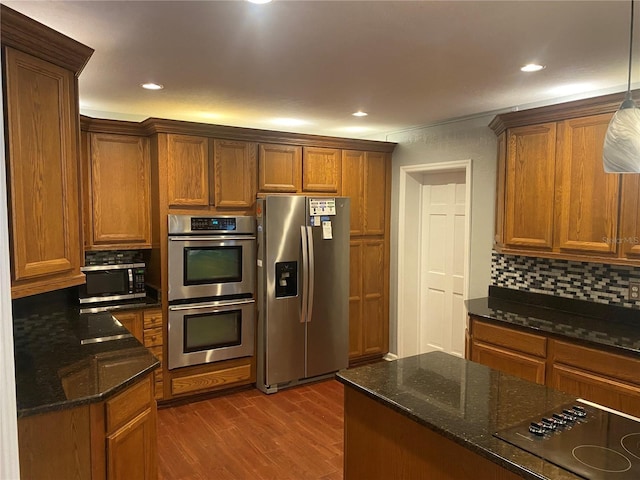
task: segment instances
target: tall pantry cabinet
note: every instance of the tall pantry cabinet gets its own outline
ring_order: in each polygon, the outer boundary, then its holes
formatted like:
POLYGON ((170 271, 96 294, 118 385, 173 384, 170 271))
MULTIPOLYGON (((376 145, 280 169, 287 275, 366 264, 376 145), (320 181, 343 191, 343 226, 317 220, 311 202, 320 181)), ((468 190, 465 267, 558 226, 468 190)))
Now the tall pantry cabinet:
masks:
POLYGON ((355 363, 379 357, 388 352, 389 270, 389 236, 390 154, 383 152, 342 150, 342 195, 351 197, 350 291, 349 296, 350 327, 349 350, 350 363, 355 363))

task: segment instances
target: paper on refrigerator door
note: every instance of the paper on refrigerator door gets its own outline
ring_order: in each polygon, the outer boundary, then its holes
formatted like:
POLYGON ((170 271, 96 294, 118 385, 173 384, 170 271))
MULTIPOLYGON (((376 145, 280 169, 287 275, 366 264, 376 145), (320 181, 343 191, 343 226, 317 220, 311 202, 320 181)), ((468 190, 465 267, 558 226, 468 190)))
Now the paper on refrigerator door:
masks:
POLYGON ((332 239, 332 226, 331 221, 323 221, 322 224, 322 237, 324 240, 328 239, 332 239))

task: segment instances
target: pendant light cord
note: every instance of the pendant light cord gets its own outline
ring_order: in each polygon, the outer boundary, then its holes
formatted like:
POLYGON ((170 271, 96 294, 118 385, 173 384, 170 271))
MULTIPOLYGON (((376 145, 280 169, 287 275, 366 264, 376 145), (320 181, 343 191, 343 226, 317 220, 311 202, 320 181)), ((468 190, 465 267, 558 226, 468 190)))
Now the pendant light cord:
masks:
POLYGON ((632 60, 633 42, 634 20, 634 0, 631 0, 631 11, 630 34, 630 38, 629 57, 628 80, 628 91, 630 94, 631 88, 631 80, 632 60))

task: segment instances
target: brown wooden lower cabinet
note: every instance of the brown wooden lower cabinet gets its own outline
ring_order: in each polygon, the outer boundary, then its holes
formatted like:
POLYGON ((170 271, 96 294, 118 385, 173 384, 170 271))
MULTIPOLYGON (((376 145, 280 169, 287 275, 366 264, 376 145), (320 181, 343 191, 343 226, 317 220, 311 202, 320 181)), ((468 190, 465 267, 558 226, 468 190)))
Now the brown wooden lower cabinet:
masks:
POLYGON ((344 480, 382 480, 395 479, 430 480, 461 480, 480 478, 488 480, 514 480, 521 477, 480 456, 372 399, 350 387, 345 387, 345 425, 344 480))
POLYGON ((144 379, 106 401, 18 419, 18 431, 21 480, 62 479, 91 480, 153 480, 157 478, 156 402, 153 396, 152 376, 147 375, 144 379))
POLYGON ((350 324, 349 333, 349 358, 351 363, 382 356, 388 352, 388 325, 387 290, 385 282, 385 240, 365 238, 356 240, 352 239, 350 243, 350 278, 349 311, 350 324))
POLYGON ((476 362, 483 364, 491 368, 540 384, 545 384, 545 374, 546 362, 544 358, 539 358, 503 348, 479 342, 474 342, 472 348, 472 354, 471 359, 476 362))
POLYGON ((640 417, 640 359, 554 337, 530 333, 503 325, 499 326, 470 316, 470 359, 506 373, 534 382, 545 384, 550 387, 602 405, 640 417))
MULTIPOLYGON (((163 327, 163 316, 161 308, 150 308, 125 311, 115 311, 111 313, 123 326, 129 330, 132 335, 147 347, 158 360, 163 363, 163 327)), ((164 397, 163 390, 164 386, 163 381, 163 364, 153 373, 155 381, 155 396, 156 400, 162 400, 164 397)))
POLYGON ((580 397, 640 417, 640 386, 631 385, 572 367, 554 364, 551 371, 550 386, 558 390, 575 394, 580 397))

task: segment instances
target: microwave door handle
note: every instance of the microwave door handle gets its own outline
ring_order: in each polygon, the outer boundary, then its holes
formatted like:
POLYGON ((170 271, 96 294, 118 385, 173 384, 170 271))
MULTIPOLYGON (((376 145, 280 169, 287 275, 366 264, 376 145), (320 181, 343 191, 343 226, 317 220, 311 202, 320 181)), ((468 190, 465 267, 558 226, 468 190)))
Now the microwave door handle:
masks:
POLYGON ((128 270, 129 289, 129 290, 133 291, 134 285, 133 274, 133 270, 134 269, 130 268, 128 270))
POLYGON ((308 297, 307 318, 307 322, 310 323, 312 319, 312 314, 314 295, 314 285, 315 269, 314 248, 314 244, 312 227, 308 226, 306 227, 308 234, 308 280, 309 290, 308 297))
POLYGON ((300 323, 305 323, 307 315, 308 291, 308 260, 307 233, 306 226, 301 226, 302 256, 302 280, 303 278, 302 295, 301 309, 300 318, 300 323))

